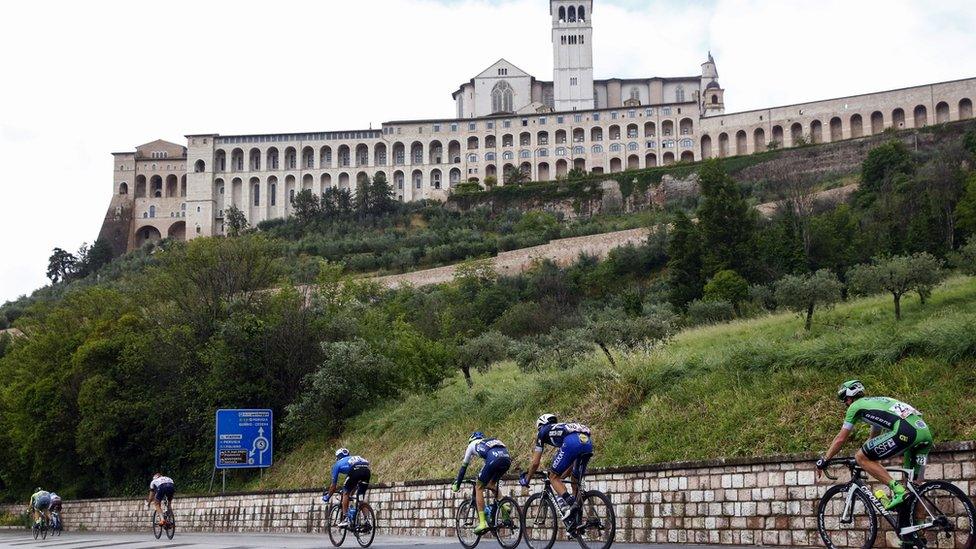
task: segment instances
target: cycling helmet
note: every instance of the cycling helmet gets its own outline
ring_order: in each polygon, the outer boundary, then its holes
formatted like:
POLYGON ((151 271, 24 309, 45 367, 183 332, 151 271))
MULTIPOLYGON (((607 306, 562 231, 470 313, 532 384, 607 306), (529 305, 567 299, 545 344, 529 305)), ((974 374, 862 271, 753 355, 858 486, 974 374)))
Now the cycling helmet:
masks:
POLYGON ((484 439, 485 437, 484 433, 483 433, 479 431, 475 431, 469 438, 469 444, 474 441, 484 439))
POLYGON ((349 450, 345 448, 340 448, 335 452, 335 456, 336 460, 338 460, 345 457, 348 457, 350 454, 349 450))
POLYGON ((35 492, 39 492, 44 490, 40 487, 36 487, 35 490, 35 492))
POLYGON ((858 380, 851 380, 843 382, 837 392, 837 396, 840 401, 843 401, 847 398, 852 398, 858 396, 863 396, 865 392, 865 388, 862 382, 858 380))
POLYGON ((557 423, 557 417, 553 414, 548 413, 540 415, 537 421, 537 428, 547 424, 553 424, 557 423))

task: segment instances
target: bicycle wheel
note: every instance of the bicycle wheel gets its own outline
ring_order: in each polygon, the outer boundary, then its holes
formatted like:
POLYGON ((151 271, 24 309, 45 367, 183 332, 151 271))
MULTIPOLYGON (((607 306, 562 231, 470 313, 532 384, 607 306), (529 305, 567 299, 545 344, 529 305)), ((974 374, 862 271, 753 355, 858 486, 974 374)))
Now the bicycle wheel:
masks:
POLYGON ((461 545, 467 549, 472 549, 477 546, 482 536, 474 534, 474 530, 479 524, 477 508, 469 498, 461 503, 456 512, 455 517, 455 524, 456 534, 461 545))
POLYGON ((573 534, 580 546, 586 549, 607 549, 613 544, 615 537, 615 513, 610 497, 599 491, 588 491, 583 494, 577 523, 573 528, 573 534))
POLYGON ((52 532, 53 535, 60 537, 63 527, 59 516, 54 521, 52 532))
POLYGON ((333 505, 328 516, 328 527, 329 537, 333 545, 337 547, 341 546, 346 536, 347 530, 336 525, 342 520, 341 512, 342 514, 341 506, 337 505, 333 505))
POLYGON ((40 535, 40 529, 39 525, 35 523, 32 527, 32 531, 34 540, 37 540, 40 535))
POLYGON ((168 539, 171 540, 174 538, 176 529, 176 524, 174 515, 171 509, 167 509, 165 513, 165 519, 166 525, 164 528, 168 539))
POLYGON ((818 507, 818 530, 822 540, 828 549, 842 549, 853 548, 870 549, 874 544, 878 531, 877 513, 872 503, 856 485, 836 485, 827 490, 818 507))
POLYGON ((505 497, 497 502, 496 510, 491 518, 494 531, 497 540, 503 549, 515 549, 521 541, 523 530, 523 520, 521 510, 515 500, 510 497, 505 497))
POLYGON ((157 512, 153 510, 152 519, 152 525, 153 533, 156 539, 160 539, 162 535, 163 531, 163 526, 159 525, 159 517, 157 512))
POLYGON ((933 481, 923 484, 918 490, 919 498, 911 498, 909 513, 913 525, 932 524, 932 526, 918 532, 919 536, 925 539, 927 549, 972 549, 976 540, 974 529, 976 514, 973 503, 963 491, 951 483, 942 481, 933 481))
POLYGON ((354 531, 357 541, 361 547, 369 547, 372 543, 375 536, 375 527, 376 521, 374 511, 368 503, 361 503, 355 519, 355 529, 354 531))
POLYGON ((40 529, 40 535, 42 540, 46 539, 48 532, 48 525, 46 522, 42 522, 40 529))
POLYGON ((560 519, 552 502, 541 493, 536 493, 529 497, 524 508, 524 534, 525 540, 530 549, 551 549, 556 539, 560 519))

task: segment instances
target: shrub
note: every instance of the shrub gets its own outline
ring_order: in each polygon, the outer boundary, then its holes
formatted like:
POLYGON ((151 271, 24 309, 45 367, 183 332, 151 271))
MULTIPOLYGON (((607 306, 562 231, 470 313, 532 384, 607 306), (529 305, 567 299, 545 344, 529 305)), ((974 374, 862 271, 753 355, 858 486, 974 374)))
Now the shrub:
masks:
POLYGON ((749 285, 747 281, 734 271, 730 270, 718 271, 715 276, 710 279, 704 288, 704 301, 718 301, 727 302, 731 304, 736 315, 740 314, 739 304, 749 298, 749 285))
POLYGON ((973 237, 952 256, 952 264, 966 274, 976 276, 976 237, 973 237))
POLYGON ((711 324, 730 321, 735 317, 735 312, 731 303, 724 301, 704 301, 696 300, 688 305, 687 318, 691 325, 711 324))

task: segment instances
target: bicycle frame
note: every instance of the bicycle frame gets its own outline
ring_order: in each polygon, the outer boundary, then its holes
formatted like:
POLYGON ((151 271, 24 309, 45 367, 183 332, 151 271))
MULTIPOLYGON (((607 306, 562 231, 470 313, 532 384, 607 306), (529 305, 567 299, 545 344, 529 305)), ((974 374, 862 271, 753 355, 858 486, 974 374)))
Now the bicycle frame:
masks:
MULTIPOLYGON (((539 471, 536 475, 541 475, 544 479, 544 487, 543 492, 553 505, 555 509, 559 510, 560 506, 555 491, 552 487, 551 481, 549 477, 548 471, 539 471)), ((576 495, 581 496, 585 490, 584 481, 583 477, 578 479, 571 477, 570 483, 573 488, 576 495)), ((570 506, 574 516, 581 507, 582 497, 576 497, 574 503, 570 506)))
POLYGON ((852 516, 855 494, 858 490, 865 495, 877 512, 889 523, 900 539, 906 536, 933 526, 936 518, 928 504, 919 494, 915 486, 914 470, 896 467, 885 467, 886 471, 902 475, 907 489, 922 505, 928 516, 929 520, 922 524, 902 527, 900 524, 902 515, 898 513, 887 510, 874 494, 866 480, 864 470, 855 463, 842 462, 849 467, 852 473, 851 478, 847 483, 847 496, 845 502, 845 506, 841 519, 845 523, 853 520, 852 516))

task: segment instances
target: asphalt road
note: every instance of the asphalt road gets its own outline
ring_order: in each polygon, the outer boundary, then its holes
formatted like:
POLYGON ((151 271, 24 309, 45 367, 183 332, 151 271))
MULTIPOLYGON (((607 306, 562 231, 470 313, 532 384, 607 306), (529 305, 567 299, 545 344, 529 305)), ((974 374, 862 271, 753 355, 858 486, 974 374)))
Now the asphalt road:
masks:
MULTIPOLYGON (((2 531, 0 535, 0 548, 27 548, 40 547, 59 549, 165 549, 178 547, 208 549, 256 549, 271 548, 294 549, 324 549, 332 547, 328 537, 323 535, 255 534, 226 534, 178 533, 173 540, 155 540, 149 532, 132 534, 108 534, 64 532, 61 537, 49 537, 45 540, 34 541, 28 531, 2 531)), ((377 536, 372 547, 379 549, 399 549, 433 547, 440 549, 451 547, 461 547, 455 538, 414 538, 377 536)), ((685 545, 615 544, 628 549, 711 549, 715 546, 685 545)), ((556 549, 568 549, 579 548, 576 543, 556 543, 556 549)), ((493 540, 484 540, 478 547, 500 548, 493 540)), ((343 547, 359 548, 354 539, 347 539, 343 547)), ((735 549, 724 545, 722 549, 735 549)))

